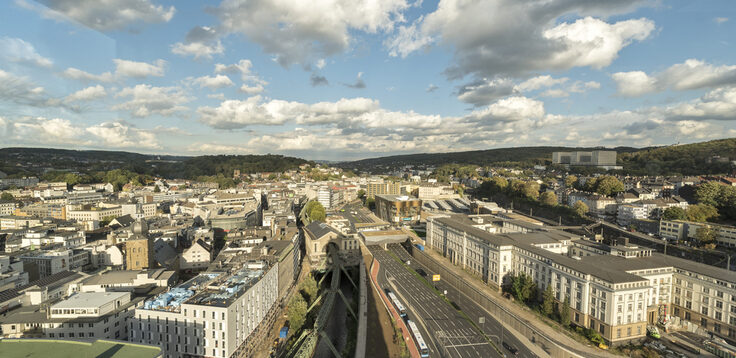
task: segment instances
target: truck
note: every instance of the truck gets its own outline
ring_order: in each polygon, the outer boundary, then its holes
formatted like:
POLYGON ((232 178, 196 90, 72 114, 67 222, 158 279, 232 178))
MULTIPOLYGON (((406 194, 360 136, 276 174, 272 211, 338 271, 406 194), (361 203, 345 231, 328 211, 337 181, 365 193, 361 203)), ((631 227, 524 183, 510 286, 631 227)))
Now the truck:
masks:
POLYGON ((424 251, 424 246, 421 244, 415 244, 415 247, 419 249, 420 251, 424 251))

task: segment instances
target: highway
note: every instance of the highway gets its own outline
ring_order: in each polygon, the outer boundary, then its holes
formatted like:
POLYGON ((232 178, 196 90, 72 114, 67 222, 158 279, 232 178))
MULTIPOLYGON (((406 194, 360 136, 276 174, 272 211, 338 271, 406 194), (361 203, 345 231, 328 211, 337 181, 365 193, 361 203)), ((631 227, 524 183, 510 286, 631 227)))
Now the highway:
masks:
POLYGON ((407 308, 409 318, 417 323, 430 350, 430 357, 464 358, 469 357, 502 357, 480 332, 463 316, 435 292, 399 262, 388 252, 377 246, 368 247, 380 264, 380 271, 378 275, 378 281, 382 288, 388 288, 394 291, 407 308))
MULTIPOLYGON (((490 338, 496 343, 500 350, 508 356, 513 356, 510 352, 503 348, 500 342, 505 341, 513 347, 518 349, 517 357, 531 358, 538 356, 533 353, 514 336, 504 329, 500 323, 484 309, 464 294, 456 289, 452 286, 441 280, 434 285, 442 292, 447 292, 446 296, 450 301, 454 302, 457 307, 477 324, 483 331, 490 338), (479 317, 485 317, 485 324, 479 324, 479 317)), ((428 268, 422 265, 417 261, 412 259, 408 252, 399 244, 388 244, 389 250, 397 255, 404 262, 410 261, 409 266, 415 270, 420 269, 425 272, 429 281, 435 272, 431 272, 428 268)))

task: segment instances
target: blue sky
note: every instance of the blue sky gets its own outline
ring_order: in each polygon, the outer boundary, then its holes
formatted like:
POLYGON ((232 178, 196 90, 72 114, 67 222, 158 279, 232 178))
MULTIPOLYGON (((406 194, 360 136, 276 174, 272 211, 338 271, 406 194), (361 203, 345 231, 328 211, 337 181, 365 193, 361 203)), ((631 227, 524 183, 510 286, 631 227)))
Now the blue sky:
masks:
POLYGON ((425 1, 397 0, 226 0, 222 1, 96 0, 16 0, 0 2, 0 145, 119 150, 187 155, 277 153, 313 159, 339 160, 408 153, 457 151, 528 145, 633 146, 667 145, 736 136, 736 8, 731 1, 543 0, 425 1))

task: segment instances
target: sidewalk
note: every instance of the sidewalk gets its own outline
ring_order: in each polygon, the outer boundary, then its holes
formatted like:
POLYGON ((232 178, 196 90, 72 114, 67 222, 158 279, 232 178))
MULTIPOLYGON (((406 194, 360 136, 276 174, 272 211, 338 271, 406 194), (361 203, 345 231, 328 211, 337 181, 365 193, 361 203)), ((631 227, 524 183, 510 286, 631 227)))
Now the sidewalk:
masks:
MULTIPOLYGON (((427 246, 423 252, 439 263, 443 263, 445 268, 459 276, 469 278, 466 282, 470 284, 480 291, 484 293, 496 303, 529 323, 536 329, 548 337, 553 338, 560 345, 570 348, 577 353, 584 357, 621 357, 605 351, 589 345, 585 345, 573 339, 563 332, 554 328, 543 322, 533 313, 502 297, 500 293, 494 290, 475 277, 469 277, 470 275, 459 267, 452 264, 444 257, 427 246)), ((505 327, 510 328, 506 324, 505 327)))

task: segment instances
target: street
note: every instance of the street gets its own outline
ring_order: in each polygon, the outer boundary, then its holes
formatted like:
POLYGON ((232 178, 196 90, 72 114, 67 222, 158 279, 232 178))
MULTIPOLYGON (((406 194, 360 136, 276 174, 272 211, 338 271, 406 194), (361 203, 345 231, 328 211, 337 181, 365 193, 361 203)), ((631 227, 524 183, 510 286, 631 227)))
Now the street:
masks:
POLYGON ((379 282, 383 289, 388 288, 394 291, 407 308, 409 319, 415 321, 429 347, 431 357, 501 357, 498 353, 480 332, 464 317, 441 297, 399 262, 388 252, 377 246, 369 247, 375 258, 379 261, 382 272, 378 274, 379 282))

